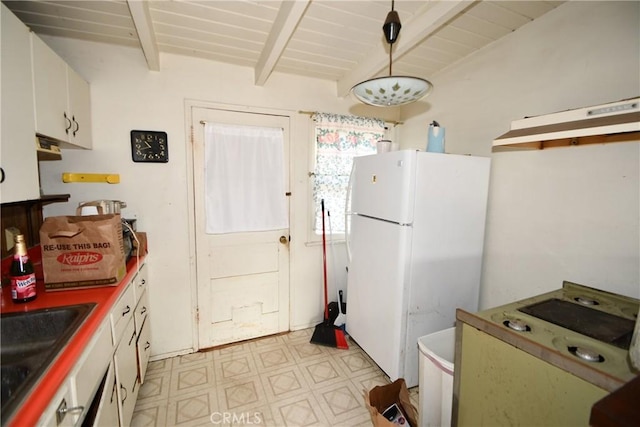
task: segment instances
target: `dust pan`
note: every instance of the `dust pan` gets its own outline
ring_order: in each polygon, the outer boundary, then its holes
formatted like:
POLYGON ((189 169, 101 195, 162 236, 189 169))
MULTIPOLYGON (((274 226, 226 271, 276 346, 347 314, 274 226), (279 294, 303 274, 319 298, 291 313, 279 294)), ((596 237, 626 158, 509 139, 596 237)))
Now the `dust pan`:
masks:
POLYGON ((334 325, 338 327, 343 330, 346 323, 346 315, 343 311, 342 306, 343 308, 343 291, 339 289, 338 294, 338 309, 339 313, 337 317, 334 322, 334 325))
POLYGON ((326 242, 325 229, 325 214, 324 199, 321 200, 322 218, 322 224, 323 268, 324 298, 324 321, 316 326, 313 334, 311 338, 310 343, 342 349, 349 349, 343 330, 335 326, 329 317, 327 282, 326 242))
MULTIPOLYGON (((343 299, 342 301, 343 291, 338 289, 338 299, 337 304, 338 310, 338 314, 336 318, 333 322, 335 326, 340 328, 343 332, 345 331, 346 317, 345 313, 343 309, 343 299)), ((334 279, 337 283, 337 270, 336 265, 337 265, 334 245, 333 240, 332 224, 331 219, 331 215, 329 210, 327 210, 327 217, 329 228, 329 237, 331 250, 331 254, 333 261, 334 279)))

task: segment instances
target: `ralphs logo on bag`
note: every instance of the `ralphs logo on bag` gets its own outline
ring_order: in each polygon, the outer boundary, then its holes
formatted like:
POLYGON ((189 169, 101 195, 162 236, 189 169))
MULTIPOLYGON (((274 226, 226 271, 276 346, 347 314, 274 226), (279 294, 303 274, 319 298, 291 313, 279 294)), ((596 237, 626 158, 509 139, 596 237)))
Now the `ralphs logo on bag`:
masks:
POLYGON ((44 220, 40 230, 40 238, 45 286, 46 290, 62 290, 72 288, 81 288, 110 285, 115 286, 122 280, 126 273, 126 268, 122 236, 122 225, 119 213, 106 215, 72 216, 61 216, 49 217, 44 220))
POLYGON ((92 252, 72 252, 62 254, 57 257, 57 261, 63 264, 68 265, 87 265, 94 264, 101 261, 103 257, 101 254, 92 252))

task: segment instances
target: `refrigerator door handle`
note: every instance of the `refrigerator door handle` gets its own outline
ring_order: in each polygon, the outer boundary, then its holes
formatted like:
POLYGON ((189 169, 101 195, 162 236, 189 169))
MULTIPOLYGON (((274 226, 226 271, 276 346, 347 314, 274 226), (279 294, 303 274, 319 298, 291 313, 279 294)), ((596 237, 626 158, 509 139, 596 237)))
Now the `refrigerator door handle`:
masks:
POLYGON ((347 266, 350 265, 351 261, 352 256, 351 258, 350 241, 351 239, 349 227, 350 217, 351 214, 347 213, 346 215, 345 213, 345 243, 347 255, 347 266))
POLYGON ((345 243, 347 255, 347 265, 349 265, 351 261, 350 238, 350 230, 349 230, 351 210, 351 198, 355 167, 356 167, 355 162, 354 162, 351 170, 346 192, 345 211, 345 243))
POLYGON ((355 161, 352 165, 352 166, 346 191, 345 208, 345 214, 350 214, 351 212, 352 200, 351 201, 352 194, 353 180, 354 182, 356 163, 355 165, 355 161))

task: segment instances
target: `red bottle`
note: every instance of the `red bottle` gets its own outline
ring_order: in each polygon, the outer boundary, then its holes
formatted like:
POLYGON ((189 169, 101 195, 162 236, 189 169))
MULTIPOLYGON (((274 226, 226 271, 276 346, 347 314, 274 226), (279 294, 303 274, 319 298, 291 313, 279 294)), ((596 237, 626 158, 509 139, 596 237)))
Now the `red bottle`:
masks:
POLYGON ((29 258, 25 241, 23 235, 17 235, 15 238, 15 251, 10 269, 11 289, 11 296, 14 303, 23 303, 31 301, 36 298, 36 279, 33 265, 29 258))

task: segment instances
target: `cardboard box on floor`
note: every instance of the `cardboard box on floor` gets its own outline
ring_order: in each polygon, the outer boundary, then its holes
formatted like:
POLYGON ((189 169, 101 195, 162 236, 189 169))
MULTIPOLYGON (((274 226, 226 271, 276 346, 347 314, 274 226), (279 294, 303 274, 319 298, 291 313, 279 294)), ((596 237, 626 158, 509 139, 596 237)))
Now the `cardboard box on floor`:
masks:
POLYGON ((365 393, 365 403, 370 413, 372 422, 375 427, 395 427, 402 424, 398 422, 392 422, 383 416, 383 412, 396 403, 408 420, 408 425, 414 427, 418 427, 418 415, 416 410, 410 400, 409 393, 404 379, 400 378, 392 383, 382 386, 376 386, 367 393, 365 393))

